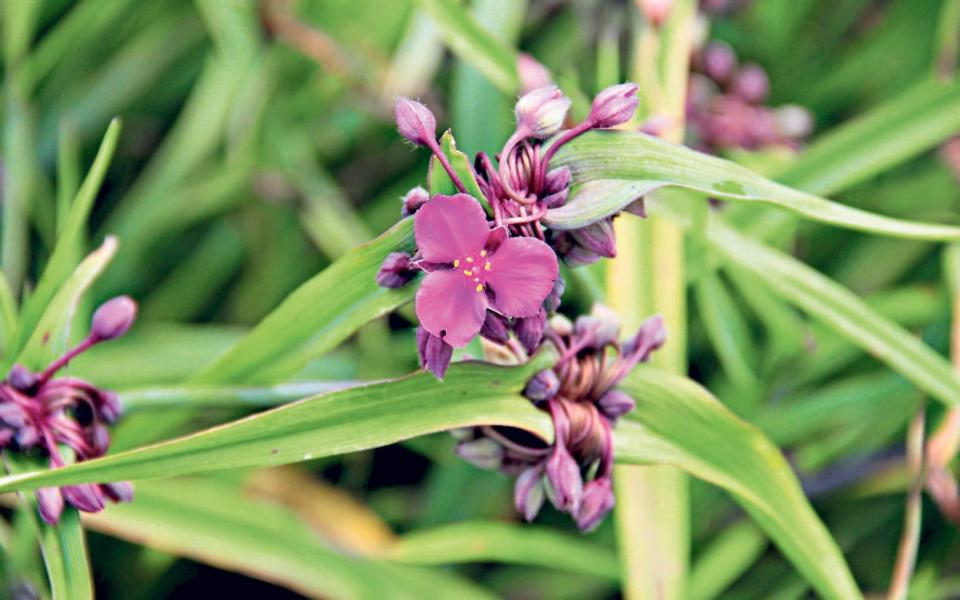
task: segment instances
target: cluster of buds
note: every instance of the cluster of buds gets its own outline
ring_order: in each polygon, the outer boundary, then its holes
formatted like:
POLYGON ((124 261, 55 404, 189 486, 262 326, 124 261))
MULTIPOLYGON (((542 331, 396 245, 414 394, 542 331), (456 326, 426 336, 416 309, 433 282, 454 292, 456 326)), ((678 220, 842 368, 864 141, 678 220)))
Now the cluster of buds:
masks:
POLYGON ((697 52, 693 61, 693 73, 690 78, 687 102, 687 127, 691 138, 690 144, 697 149, 715 154, 728 150, 740 148, 752 150, 777 145, 795 148, 811 134, 814 120, 808 110, 792 104, 773 109, 764 105, 769 95, 769 80, 764 68, 752 63, 740 65, 733 48, 721 42, 712 42, 697 52))
MULTIPOLYGON (((20 365, 14 365, 5 381, 0 384, 0 450, 28 452, 38 449, 48 456, 50 468, 64 467, 66 462, 60 446, 71 448, 75 462, 104 456, 111 442, 107 426, 119 419, 121 408, 117 396, 112 392, 99 389, 90 383, 73 377, 53 377, 76 356, 98 343, 114 339, 126 333, 135 319, 137 308, 133 299, 123 296, 112 299, 100 306, 93 315, 90 333, 82 342, 57 359, 40 373, 34 373, 20 365)), ((128 482, 105 484, 80 484, 54 488, 42 488, 36 491, 40 514, 47 523, 54 524, 58 521, 66 502, 82 511, 97 512, 103 509, 108 500, 116 502, 132 500, 133 489, 128 482)))
POLYGON ((528 521, 536 517, 546 498, 559 510, 570 514, 583 532, 594 529, 615 504, 612 490, 613 444, 612 430, 619 418, 634 409, 635 401, 616 387, 637 363, 647 360, 652 352, 664 343, 665 333, 660 317, 648 319, 633 338, 618 342, 619 326, 611 318, 582 316, 573 324, 561 316, 554 316, 544 334, 544 339, 556 347, 561 356, 553 368, 539 373, 529 382, 524 393, 533 402, 551 415, 555 432, 555 441, 551 446, 525 432, 503 427, 484 426, 458 431, 457 454, 481 468, 495 468, 516 476, 515 507, 528 521))

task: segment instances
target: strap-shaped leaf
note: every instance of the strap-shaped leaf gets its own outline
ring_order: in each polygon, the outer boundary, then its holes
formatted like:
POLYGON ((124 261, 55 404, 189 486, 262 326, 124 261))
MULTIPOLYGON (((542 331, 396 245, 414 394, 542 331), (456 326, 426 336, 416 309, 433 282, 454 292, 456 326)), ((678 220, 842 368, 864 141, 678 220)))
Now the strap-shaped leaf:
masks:
POLYGON ((669 375, 651 368, 639 368, 621 386, 637 401, 637 407, 617 429, 617 458, 622 462, 673 464, 729 491, 820 594, 828 598, 861 598, 860 594, 838 547, 807 501, 790 467, 774 444, 753 426, 737 417, 699 385, 685 378, 669 375))
POLYGON ((853 208, 773 182, 735 163, 711 156, 640 133, 603 131, 586 134, 559 150, 551 165, 570 167, 577 185, 564 206, 549 211, 545 222, 555 229, 575 229, 620 211, 639 196, 659 187, 677 186, 731 201, 754 202, 781 207, 812 220, 852 229, 897 237, 936 240, 960 240, 960 227, 911 222, 878 215, 853 208))
POLYGON ((43 486, 95 481, 99 482, 176 476, 232 468, 279 465, 388 445, 409 438, 454 428, 483 424, 498 424, 522 428, 546 439, 552 437, 552 426, 546 413, 537 409, 519 393, 531 376, 555 360, 555 354, 545 350, 521 367, 503 367, 474 362, 453 364, 443 382, 428 373, 418 373, 399 379, 352 388, 307 399, 191 435, 63 468, 0 478, 0 492, 30 489, 43 486))

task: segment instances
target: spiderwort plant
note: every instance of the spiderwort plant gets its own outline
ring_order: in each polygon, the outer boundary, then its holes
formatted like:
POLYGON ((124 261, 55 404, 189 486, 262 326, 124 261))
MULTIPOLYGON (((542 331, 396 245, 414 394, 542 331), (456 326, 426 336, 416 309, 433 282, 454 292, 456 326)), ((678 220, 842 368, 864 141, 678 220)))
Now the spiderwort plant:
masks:
MULTIPOLYGON (((0 385, 0 448, 5 452, 30 452, 37 450, 47 455, 51 469, 67 465, 63 447, 69 448, 76 462, 104 456, 110 444, 108 426, 119 418, 121 409, 117 396, 112 392, 100 389, 88 382, 74 377, 54 377, 75 357, 95 345, 124 335, 136 319, 137 305, 130 297, 122 296, 108 301, 98 308, 93 316, 89 335, 75 347, 69 350, 39 373, 33 373, 21 365, 14 365, 7 377, 0 385)), ((100 512, 108 502, 131 501, 133 494, 132 486, 126 482, 104 484, 78 484, 55 488, 40 488, 36 493, 40 515, 49 524, 57 523, 66 503, 86 512, 100 512)))

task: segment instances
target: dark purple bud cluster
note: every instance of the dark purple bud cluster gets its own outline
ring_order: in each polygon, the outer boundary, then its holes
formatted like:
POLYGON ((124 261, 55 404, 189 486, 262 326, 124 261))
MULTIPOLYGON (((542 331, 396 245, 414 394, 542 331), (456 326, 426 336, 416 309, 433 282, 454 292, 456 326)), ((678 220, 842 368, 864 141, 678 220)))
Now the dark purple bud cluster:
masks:
POLYGON ((622 342, 618 341, 619 328, 615 321, 601 317, 580 317, 574 325, 562 317, 553 317, 543 335, 562 353, 552 370, 541 371, 528 382, 524 394, 539 407, 550 413, 555 429, 555 442, 548 445, 524 432, 504 427, 479 427, 459 432, 458 454, 475 465, 485 468, 498 468, 506 473, 516 475, 515 496, 517 510, 528 520, 533 520, 546 498, 559 510, 571 514, 581 530, 589 531, 598 525, 614 505, 612 489, 613 445, 612 430, 619 418, 633 410, 635 401, 616 387, 635 365, 648 359, 651 353, 665 342, 663 321, 657 316, 646 321, 632 338, 622 342))
POLYGON ((764 105, 769 95, 770 84, 765 69, 753 63, 739 65, 734 49, 721 42, 711 42, 696 53, 693 62, 693 73, 690 78, 687 102, 687 129, 691 138, 690 145, 714 155, 734 148, 755 149, 776 145, 796 148, 809 136, 813 128, 812 114, 804 108, 794 105, 772 108, 764 105))
MULTIPOLYGON (((120 417, 121 407, 116 395, 77 378, 53 376, 75 357, 95 344, 122 336, 133 325, 137 310, 136 303, 127 296, 111 299, 96 310, 93 317, 89 336, 39 373, 33 373, 21 365, 14 365, 5 381, 0 384, 0 447, 5 451, 29 452, 36 449, 46 454, 51 468, 63 467, 66 463, 61 447, 70 448, 76 462, 101 457, 107 452, 110 442, 108 427, 120 417)), ((57 523, 66 502, 84 512, 98 512, 104 508, 107 501, 119 502, 132 500, 133 488, 127 481, 107 484, 80 484, 54 488, 42 488, 36 491, 40 514, 47 523, 57 523)))

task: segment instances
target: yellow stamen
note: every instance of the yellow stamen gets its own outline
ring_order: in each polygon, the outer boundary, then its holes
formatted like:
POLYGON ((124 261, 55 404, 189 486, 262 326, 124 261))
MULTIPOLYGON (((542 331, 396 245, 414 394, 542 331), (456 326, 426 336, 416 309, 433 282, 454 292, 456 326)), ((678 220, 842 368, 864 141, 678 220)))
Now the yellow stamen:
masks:
POLYGON ((469 257, 466 257, 466 261, 469 263, 475 262, 471 256, 467 256, 469 257))
POLYGON ((464 270, 463 273, 468 277, 473 275, 473 272, 470 270, 464 270))
POLYGON ((476 287, 476 291, 478 292, 482 292, 484 288, 483 285, 484 284, 478 284, 476 287))
POLYGON ((480 255, 481 257, 485 257, 487 255, 487 251, 485 250, 481 250, 480 255))
POLYGON ((492 266, 490 262, 488 261, 487 261, 484 266, 484 270, 489 271, 491 270, 492 266))
POLYGON ((458 268, 460 264, 460 260, 459 259, 455 259, 455 260, 453 263, 454 268, 458 268))

